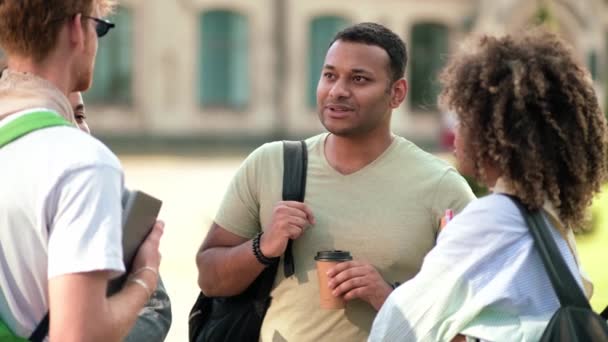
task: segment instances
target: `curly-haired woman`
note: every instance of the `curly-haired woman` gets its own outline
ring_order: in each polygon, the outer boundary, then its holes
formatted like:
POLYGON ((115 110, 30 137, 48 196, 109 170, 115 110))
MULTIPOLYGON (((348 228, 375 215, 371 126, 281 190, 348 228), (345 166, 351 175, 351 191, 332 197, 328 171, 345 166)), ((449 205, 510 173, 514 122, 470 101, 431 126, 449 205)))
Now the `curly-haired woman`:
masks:
POLYGON ((551 315, 559 308, 559 303, 524 220, 517 207, 504 193, 516 196, 531 210, 541 209, 562 255, 581 287, 590 297, 592 286, 581 274, 572 232, 580 227, 586 209, 606 178, 607 168, 607 123, 599 107, 590 77, 563 42, 554 35, 543 31, 534 31, 516 36, 482 37, 453 57, 440 76, 444 87, 439 101, 455 112, 459 122, 456 133, 455 152, 460 173, 475 177, 493 190, 493 194, 474 201, 447 225, 439 237, 435 248, 428 254, 418 275, 397 289, 384 304, 374 323, 370 341, 448 341, 468 337, 491 341, 538 341, 551 315))

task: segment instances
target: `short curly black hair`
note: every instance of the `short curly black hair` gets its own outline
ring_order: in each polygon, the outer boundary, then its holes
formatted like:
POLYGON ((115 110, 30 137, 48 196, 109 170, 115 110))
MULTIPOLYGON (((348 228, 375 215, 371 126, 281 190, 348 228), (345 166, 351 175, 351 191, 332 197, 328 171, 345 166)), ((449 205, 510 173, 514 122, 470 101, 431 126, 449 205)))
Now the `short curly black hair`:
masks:
POLYGON ((573 56, 568 47, 554 34, 538 29, 515 35, 510 35, 500 38, 485 36, 478 40, 473 48, 464 49, 450 60, 440 77, 444 87, 439 102, 456 112, 462 126, 467 157, 475 163, 475 171, 482 180, 485 176, 484 165, 489 164, 497 168, 528 209, 539 209, 547 198, 558 210, 560 218, 568 227, 579 230, 585 210, 606 179, 607 169, 607 127, 606 120, 600 109, 589 73, 573 56))
POLYGON ((348 27, 337 33, 330 43, 330 46, 337 41, 360 43, 377 46, 385 50, 389 56, 390 62, 390 70, 391 80, 394 82, 404 77, 407 61, 407 50, 406 45, 402 39, 394 32, 382 25, 376 23, 366 22, 362 22, 348 27))

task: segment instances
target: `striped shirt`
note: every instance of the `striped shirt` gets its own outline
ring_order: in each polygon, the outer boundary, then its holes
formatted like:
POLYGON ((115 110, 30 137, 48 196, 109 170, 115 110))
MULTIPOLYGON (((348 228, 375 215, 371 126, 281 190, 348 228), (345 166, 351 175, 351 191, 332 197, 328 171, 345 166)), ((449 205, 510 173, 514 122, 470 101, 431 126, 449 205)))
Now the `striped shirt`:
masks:
MULTIPOLYGON (((558 309, 559 303, 523 217, 513 202, 506 196, 493 194, 472 202, 446 226, 438 238, 436 247, 426 256, 421 271, 412 279, 393 291, 375 319, 369 341, 450 341, 458 333, 488 341, 537 341, 553 313, 558 309)), ((576 260, 567 243, 557 229, 552 229, 551 233, 566 263, 582 289, 582 282, 576 260)), ((545 211, 545 221, 551 227, 550 221, 545 211)))

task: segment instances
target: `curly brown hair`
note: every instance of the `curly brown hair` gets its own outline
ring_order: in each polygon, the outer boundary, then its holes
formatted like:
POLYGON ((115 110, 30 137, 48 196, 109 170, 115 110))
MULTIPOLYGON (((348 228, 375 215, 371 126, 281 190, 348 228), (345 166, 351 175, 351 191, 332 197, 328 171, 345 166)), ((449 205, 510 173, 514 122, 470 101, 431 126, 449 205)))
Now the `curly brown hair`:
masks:
POLYGON ((524 204, 531 210, 541 208, 546 198, 558 209, 560 218, 566 226, 579 230, 586 207, 590 205, 593 195, 599 191, 607 172, 607 131, 606 120, 599 107, 590 76, 574 57, 568 47, 554 34, 539 29, 518 35, 509 35, 500 38, 485 36, 476 41, 475 46, 454 55, 441 74, 440 79, 444 87, 440 96, 440 103, 456 112, 462 126, 467 156, 474 164, 474 171, 479 179, 485 179, 484 165, 491 165, 501 172, 501 177, 507 181, 524 204))
POLYGON ((79 13, 90 15, 94 8, 98 8, 100 16, 104 16, 111 12, 114 5, 115 0, 0 0, 0 45, 8 55, 15 54, 22 56, 32 57, 37 63, 45 58, 55 46, 58 34, 64 22, 60 20, 79 13))

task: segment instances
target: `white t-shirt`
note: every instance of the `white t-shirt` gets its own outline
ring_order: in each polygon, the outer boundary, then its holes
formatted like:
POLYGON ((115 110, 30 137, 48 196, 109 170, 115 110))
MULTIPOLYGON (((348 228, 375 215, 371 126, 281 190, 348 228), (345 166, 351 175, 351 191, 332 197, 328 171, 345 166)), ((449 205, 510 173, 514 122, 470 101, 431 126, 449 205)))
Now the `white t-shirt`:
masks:
MULTIPOLYGON (((459 213, 474 196, 465 180, 448 164, 425 152, 404 138, 395 136, 390 146, 375 160, 356 172, 346 175, 340 174, 328 163, 324 151, 328 132, 306 139, 308 155, 305 201, 314 214, 316 224, 293 243, 295 276, 285 278, 280 264, 272 294, 273 299, 264 320, 259 341, 366 341, 376 312, 373 307, 363 300, 350 300, 344 310, 319 310, 319 285, 314 258, 316 251, 338 249, 351 251, 354 260, 364 260, 374 266, 387 282, 402 282, 413 277, 419 271, 423 258, 434 245, 441 216, 448 207, 459 213)), ((271 226, 274 207, 282 197, 283 151, 282 142, 273 142, 264 145, 251 154, 240 168, 229 186, 215 220, 218 225, 237 235, 248 238, 271 226)))
MULTIPOLYGON (((507 196, 492 194, 472 202, 446 226, 439 236, 436 247, 426 256, 420 272, 416 276, 393 291, 386 301, 375 319, 369 341, 449 341, 458 333, 488 341, 538 341, 552 315, 559 307, 558 300, 529 230, 520 211, 507 196)), ((567 266, 582 290, 581 272, 567 243, 557 230, 552 228, 550 232, 567 266)), ((550 223, 545 214, 545 222, 551 228, 550 223)))
MULTIPOLYGON (((118 160, 101 142, 73 127, 52 127, 33 132, 0 148, 0 316, 12 331, 21 336, 29 336, 48 309, 48 279, 61 275, 100 270, 109 270, 119 274, 125 271, 122 259, 121 198, 124 188, 123 172, 118 160)), ((26 114, 31 110, 9 116, 0 122, 0 127, 19 116, 26 114)))

